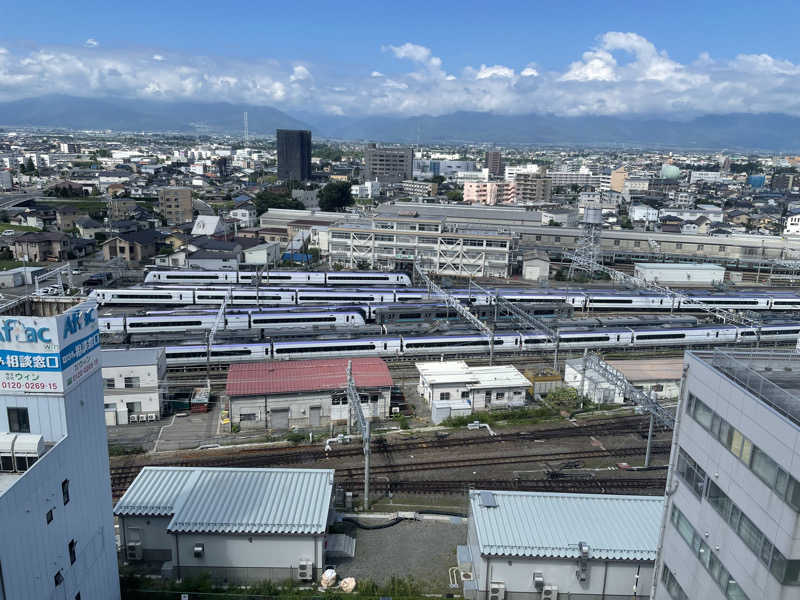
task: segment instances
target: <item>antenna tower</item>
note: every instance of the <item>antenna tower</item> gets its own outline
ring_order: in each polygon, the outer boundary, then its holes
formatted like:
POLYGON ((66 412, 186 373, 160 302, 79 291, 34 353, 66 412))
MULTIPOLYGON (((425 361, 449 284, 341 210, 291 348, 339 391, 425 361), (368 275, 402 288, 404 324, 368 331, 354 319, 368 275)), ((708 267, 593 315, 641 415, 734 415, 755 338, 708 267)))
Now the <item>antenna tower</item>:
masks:
POLYGON ((244 131, 244 146, 247 147, 249 142, 248 119, 248 114, 246 111, 243 113, 244 131))
POLYGON ((584 209, 583 232, 583 236, 578 242, 572 262, 571 261, 568 277, 571 281, 575 274, 576 269, 588 270, 590 279, 593 272, 591 266, 601 262, 600 243, 600 239, 602 231, 602 211, 599 206, 595 207, 588 206, 584 209))

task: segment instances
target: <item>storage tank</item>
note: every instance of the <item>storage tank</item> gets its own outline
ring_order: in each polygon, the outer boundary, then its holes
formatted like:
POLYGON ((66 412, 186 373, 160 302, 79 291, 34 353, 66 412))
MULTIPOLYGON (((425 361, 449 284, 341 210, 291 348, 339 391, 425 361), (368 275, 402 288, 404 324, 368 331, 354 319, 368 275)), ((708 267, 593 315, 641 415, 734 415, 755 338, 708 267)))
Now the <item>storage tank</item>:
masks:
POLYGON ((602 225, 603 221, 601 208, 597 207, 586 207, 584 214, 584 223, 589 224, 602 225))

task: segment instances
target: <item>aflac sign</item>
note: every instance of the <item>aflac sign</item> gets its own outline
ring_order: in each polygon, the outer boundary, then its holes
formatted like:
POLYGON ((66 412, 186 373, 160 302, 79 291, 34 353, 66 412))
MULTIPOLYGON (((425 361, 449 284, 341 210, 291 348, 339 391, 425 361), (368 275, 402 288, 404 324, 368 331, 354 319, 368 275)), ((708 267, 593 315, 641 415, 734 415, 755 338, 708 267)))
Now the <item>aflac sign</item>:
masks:
POLYGON ((42 343, 52 343, 50 331, 50 327, 27 326, 17 319, 4 319, 0 328, 0 342, 9 343, 29 344, 42 343))
POLYGON ((90 308, 86 310, 78 310, 68 313, 64 317, 64 329, 62 337, 65 341, 72 335, 77 334, 92 324, 96 323, 95 308, 90 308))

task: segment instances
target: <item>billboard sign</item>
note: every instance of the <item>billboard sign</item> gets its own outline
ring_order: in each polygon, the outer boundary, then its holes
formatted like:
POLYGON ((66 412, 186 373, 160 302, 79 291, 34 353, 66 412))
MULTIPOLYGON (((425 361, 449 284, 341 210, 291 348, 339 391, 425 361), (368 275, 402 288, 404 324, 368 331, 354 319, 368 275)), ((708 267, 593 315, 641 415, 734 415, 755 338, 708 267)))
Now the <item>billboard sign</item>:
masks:
POLYGON ((0 393, 63 393, 68 391, 100 368, 100 347, 96 305, 83 303, 60 315, 52 317, 0 316, 0 393))

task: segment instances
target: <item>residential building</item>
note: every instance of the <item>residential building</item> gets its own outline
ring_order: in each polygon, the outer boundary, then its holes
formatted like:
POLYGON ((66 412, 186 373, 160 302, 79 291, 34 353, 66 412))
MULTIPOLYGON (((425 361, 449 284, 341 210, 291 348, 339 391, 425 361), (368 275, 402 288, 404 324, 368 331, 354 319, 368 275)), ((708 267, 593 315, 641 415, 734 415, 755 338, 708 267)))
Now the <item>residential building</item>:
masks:
POLYGON ((701 217, 705 217, 714 223, 723 223, 724 217, 721 207, 710 205, 703 205, 693 209, 665 208, 659 210, 659 219, 667 216, 676 217, 684 221, 695 220, 701 217))
POLYGON ((436 196, 438 193, 438 184, 434 182, 430 182, 410 180, 405 180, 400 183, 400 187, 403 193, 413 196, 421 196, 425 197, 436 196))
POLYGON ((378 147, 374 144, 368 144, 364 149, 365 169, 363 175, 365 181, 377 180, 382 183, 395 183, 406 180, 411 180, 413 173, 413 149, 406 147, 378 147))
POLYGON ((139 264, 157 254, 165 244, 163 240, 165 235, 153 229, 115 235, 102 244, 103 254, 106 261, 119 257, 127 262, 139 264))
POLYGON ((561 598, 588 599, 642 600, 649 598, 664 502, 664 497, 532 492, 469 490, 467 545, 457 547, 457 560, 461 575, 464 598, 468 600, 498 600, 504 598, 535 598, 545 600, 561 598))
POLYGON ((482 277, 486 276, 507 277, 511 272, 511 254, 513 250, 513 237, 506 235, 498 234, 496 229, 485 232, 473 230, 463 231, 447 230, 444 219, 430 219, 388 215, 373 218, 372 221, 330 226, 328 230, 329 236, 329 259, 332 264, 340 264, 352 269, 365 264, 369 269, 392 270, 411 270, 415 261, 419 261, 434 272, 443 275, 482 277))
POLYGON ((111 497, 107 435, 100 406, 103 398, 96 307, 83 303, 55 317, 5 317, 0 327, 11 334, 12 341, 0 341, 3 360, 0 370, 4 383, 15 382, 19 386, 0 394, 0 571, 0 599, 25 600, 91 598, 120 599, 120 593, 111 497))
POLYGON ((167 225, 178 225, 193 220, 193 210, 192 193, 191 188, 183 187, 166 187, 158 190, 158 209, 160 214, 166 221, 167 225))
POLYGON ((151 348, 111 349, 102 350, 101 355, 102 375, 104 386, 104 403, 105 421, 107 426, 121 425, 138 422, 159 420, 167 397, 166 360, 164 347, 151 348))
POLYGON ((468 181, 464 183, 463 197, 464 201, 473 204, 495 205, 499 203, 504 204, 514 203, 516 199, 516 187, 514 183, 498 181, 468 181))
POLYGON ((524 406, 526 402, 526 392, 532 383, 512 365, 506 365, 482 367, 469 367, 465 361, 436 361, 415 363, 420 376, 417 391, 430 407, 432 422, 438 424, 449 417, 466 416, 474 412, 524 406))
POLYGON ((517 173, 514 177, 514 182, 516 194, 516 202, 524 204, 543 204, 549 202, 551 198, 552 184, 552 180, 548 177, 539 174, 531 173, 517 173))
POLYGON ((517 174, 521 173, 534 174, 541 174, 542 170, 539 165, 531 163, 529 164, 510 166, 505 166, 504 171, 504 178, 506 182, 513 182, 517 174))
POLYGON ((243 252, 244 263, 250 265, 277 265, 281 258, 281 250, 279 242, 266 242, 247 249, 243 252))
MULTIPOLYGON (((237 423, 243 428, 250 427, 283 430, 296 427, 313 427, 326 426, 332 423, 346 424, 352 416, 345 393, 347 365, 351 362, 354 381, 359 392, 365 416, 370 419, 387 419, 390 415, 390 393, 393 382, 386 364, 381 358, 322 359, 265 363, 241 363, 230 366, 225 393, 228 398, 231 422, 237 423)), ((310 318, 309 325, 314 325, 310 318)))
POLYGON ((214 216, 198 215, 195 220, 191 232, 191 236, 212 236, 225 234, 227 230, 226 224, 223 218, 219 216, 214 216))
POLYGON ((255 227, 258 223, 257 210, 252 201, 246 201, 237 205, 231 210, 229 212, 229 218, 237 222, 237 227, 246 228, 255 227))
POLYGON ((703 171, 691 171, 690 178, 690 184, 694 184, 699 182, 706 183, 720 183, 723 178, 723 173, 716 171, 711 171, 707 172, 703 171))
POLYGON ((377 181, 367 181, 359 185, 353 185, 351 188, 351 193, 354 198, 363 199, 373 199, 378 197, 381 192, 381 184, 377 181))
POLYGON ((298 189, 296 188, 291 190, 291 195, 292 199, 300 201, 307 208, 318 208, 319 206, 318 193, 319 195, 319 189, 298 189))
POLYGON ((796 394, 800 386, 800 359, 795 352, 712 350, 685 353, 685 373, 675 435, 676 444, 668 478, 669 495, 658 563, 659 574, 655 600, 683 600, 688 598, 753 600, 757 599, 786 600, 797 598, 800 581, 800 520, 800 403, 796 394))
POLYGON ((26 262, 33 262, 58 261, 67 259, 72 246, 72 239, 62 232, 26 232, 14 238, 13 251, 16 260, 26 262))
POLYGON ((94 239, 98 233, 104 233, 105 229, 104 225, 87 216, 77 218, 74 224, 80 237, 86 239, 94 239))
POLYGON ((0 169, 0 191, 10 191, 13 186, 13 182, 11 174, 9 170, 0 169))
POLYGON ((277 141, 278 179, 285 181, 296 181, 301 182, 311 179, 311 155, 312 139, 311 132, 307 130, 292 130, 279 129, 276 131, 277 141))
POLYGON ((783 235, 793 236, 800 235, 800 211, 793 211, 787 215, 783 231, 783 235))
POLYGON ((607 178, 602 175, 594 175, 591 170, 585 167, 581 167, 578 171, 548 171, 547 176, 551 178, 553 187, 566 187, 577 186, 584 188, 600 189, 607 178))
POLYGON ((111 197, 108 201, 108 216, 109 220, 123 220, 129 217, 137 208, 136 200, 131 198, 119 197, 111 197))
POLYGON ((196 467, 144 467, 114 508, 126 563, 132 567, 155 562, 162 576, 176 579, 209 576, 215 581, 236 584, 257 583, 265 580, 314 582, 319 579, 325 564, 327 532, 334 515, 332 508, 334 471, 326 469, 210 468, 196 467))
POLYGON ((76 154, 80 153, 80 144, 75 143, 61 142, 59 145, 60 152, 66 154, 76 154))
POLYGON ((632 222, 640 222, 653 223, 659 220, 659 210, 648 205, 642 204, 632 203, 629 209, 629 217, 632 222))
POLYGON ((621 168, 616 169, 611 172, 610 181, 610 190, 621 193, 625 192, 625 182, 627 178, 627 170, 623 167, 619 167, 621 168))
MULTIPOLYGON (((495 177, 503 177, 505 168, 501 152, 499 151, 487 151, 485 157, 485 165, 491 175, 495 177)), ((468 169, 462 169, 466 171, 468 169)))

